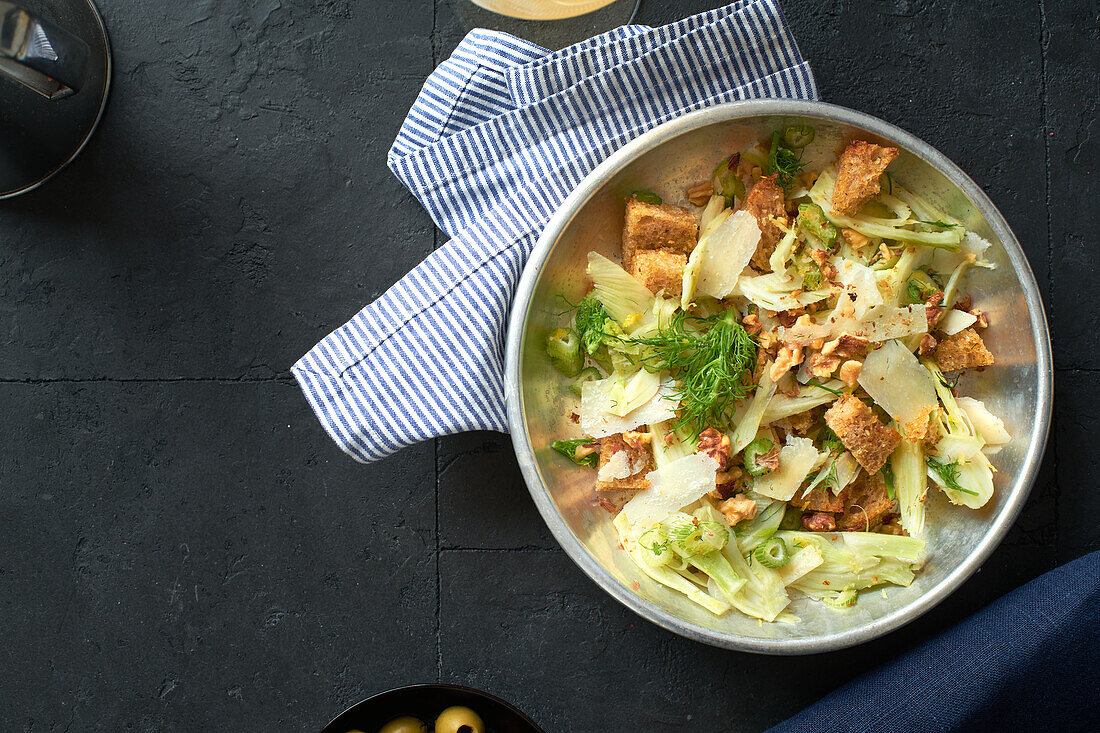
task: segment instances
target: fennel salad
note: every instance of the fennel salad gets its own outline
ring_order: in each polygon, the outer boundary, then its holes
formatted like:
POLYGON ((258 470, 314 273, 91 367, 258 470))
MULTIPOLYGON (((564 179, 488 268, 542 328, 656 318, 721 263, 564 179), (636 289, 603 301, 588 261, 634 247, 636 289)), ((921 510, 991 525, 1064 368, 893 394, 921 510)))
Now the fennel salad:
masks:
POLYGON ((683 196, 691 206, 675 206, 644 190, 625 199, 621 261, 588 252, 589 292, 567 308, 546 336, 547 355, 580 405, 571 415, 580 433, 551 443, 556 452, 593 472, 593 498, 610 513, 622 549, 642 573, 718 615, 734 611, 769 622, 796 622, 787 607, 798 593, 840 610, 855 604, 862 589, 911 583, 926 558, 925 500, 936 489, 962 511, 984 507, 994 492, 992 456, 1011 439, 1002 423, 981 401, 957 394, 958 373, 994 365, 982 337, 989 321, 964 292, 964 279, 973 268, 993 268, 984 255, 991 244, 894 179, 888 169, 899 150, 856 138, 835 159, 810 167, 814 129, 800 125, 775 131, 770 138, 718 161, 710 180, 691 186, 683 196))

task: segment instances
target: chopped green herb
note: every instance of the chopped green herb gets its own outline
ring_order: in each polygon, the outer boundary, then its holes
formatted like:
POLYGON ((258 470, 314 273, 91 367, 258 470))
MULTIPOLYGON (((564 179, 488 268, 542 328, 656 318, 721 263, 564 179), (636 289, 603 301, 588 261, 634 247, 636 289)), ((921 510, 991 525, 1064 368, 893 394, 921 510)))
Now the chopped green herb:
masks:
POLYGON ((782 140, 784 145, 791 149, 795 150, 803 148, 810 144, 815 139, 815 129, 809 125, 801 125, 797 126, 789 126, 784 130, 782 140))
POLYGON ((728 205, 732 205, 735 197, 743 200, 745 196, 744 183, 738 175, 737 169, 741 157, 740 153, 736 153, 718 163, 712 175, 712 183, 715 193, 725 197, 728 205))
POLYGON ((756 344, 744 328, 736 307, 708 317, 691 316, 683 312, 676 313, 669 324, 652 337, 619 340, 642 346, 641 362, 650 371, 667 370, 678 380, 677 397, 680 402, 680 418, 673 429, 690 428, 695 435, 708 427, 728 430, 734 406, 746 396, 749 387, 744 384, 744 375, 756 365, 756 344))
POLYGON ((599 458, 599 442, 589 438, 580 438, 578 439, 553 441, 550 445, 552 449, 571 460, 578 465, 584 465, 596 468, 599 458))
POLYGON ((835 242, 837 235, 837 228, 828 221, 822 208, 815 203, 801 203, 798 208, 797 225, 807 232, 818 238, 827 245, 831 246, 835 242))
POLYGON ((660 205, 663 203, 663 199, 652 191, 641 190, 631 192, 630 197, 631 197, 641 202, 653 205, 660 205))
POLYGON ((577 306, 574 318, 576 329, 581 338, 584 349, 588 354, 594 354, 602 345, 605 335, 605 325, 611 317, 602 304, 591 292, 582 299, 577 306))
POLYGON ((790 189, 793 184, 793 177, 803 169, 804 165, 800 160, 797 154, 790 149, 780 145, 781 136, 778 130, 773 133, 766 169, 767 174, 777 173, 776 183, 785 189, 790 189))
POLYGON ((882 467, 882 472, 885 483, 888 498, 892 501, 894 501, 896 497, 895 484, 895 479, 892 467, 889 461, 882 467))
POLYGON ((978 492, 963 487, 959 482, 960 473, 958 460, 949 463, 941 462, 932 457, 926 457, 926 464, 932 469, 939 479, 938 483, 944 488, 976 496, 979 495, 978 492))
POLYGON ((757 477, 765 475, 771 472, 772 468, 768 466, 758 464, 756 459, 774 449, 774 443, 769 438, 757 438, 745 447, 743 453, 743 461, 746 472, 753 477, 757 477))
POLYGON ((788 548, 784 541, 778 537, 771 537, 753 550, 752 556, 762 565, 767 568, 773 569, 785 566, 790 560, 790 553, 788 548))
POLYGON ((553 366, 566 377, 575 377, 580 373, 584 360, 580 352, 580 338, 572 329, 559 328, 554 330, 547 336, 546 349, 553 366))
POLYGON ((807 385, 816 387, 822 389, 835 395, 839 395, 843 394, 842 390, 835 389, 827 386, 823 384, 819 381, 815 379, 812 379, 807 382, 807 385))

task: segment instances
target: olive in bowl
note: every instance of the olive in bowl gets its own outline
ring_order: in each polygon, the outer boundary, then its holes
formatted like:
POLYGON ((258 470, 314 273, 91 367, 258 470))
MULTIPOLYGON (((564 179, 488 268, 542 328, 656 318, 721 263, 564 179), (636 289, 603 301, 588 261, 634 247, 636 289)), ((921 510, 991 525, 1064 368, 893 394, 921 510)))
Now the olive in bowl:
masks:
POLYGON ((463 686, 443 684, 420 684, 398 688, 375 695, 352 706, 339 715, 324 728, 322 733, 544 733, 540 727, 520 710, 507 702, 487 693, 463 686))

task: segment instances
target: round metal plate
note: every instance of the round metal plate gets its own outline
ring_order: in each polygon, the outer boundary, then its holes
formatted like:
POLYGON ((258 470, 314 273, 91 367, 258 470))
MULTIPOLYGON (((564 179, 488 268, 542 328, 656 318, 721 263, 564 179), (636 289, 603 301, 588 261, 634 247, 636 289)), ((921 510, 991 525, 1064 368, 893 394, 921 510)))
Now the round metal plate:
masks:
POLYGON ((641 135, 598 166, 562 205, 535 246, 516 292, 506 344, 506 395, 509 425, 516 455, 534 501, 556 539, 582 570, 620 602, 650 621, 689 638, 722 647, 765 654, 803 654, 835 650, 874 639, 920 616, 945 598, 979 567, 1007 533, 1024 503, 1038 471, 1049 429, 1053 381, 1048 330, 1038 289, 1018 241, 990 200, 966 174, 931 146, 891 124, 859 112, 824 103, 784 100, 757 100, 717 106, 686 115, 641 135), (608 514, 594 503, 591 472, 561 460, 548 448, 549 440, 577 435, 577 427, 567 417, 577 406, 544 356, 545 333, 556 324, 561 294, 574 301, 587 289, 584 254, 593 249, 618 257, 624 196, 634 189, 649 189, 673 203, 685 204, 685 187, 709 177, 715 161, 788 124, 811 124, 817 129, 816 154, 829 161, 853 135, 898 146, 903 153, 890 169, 896 180, 931 199, 994 244, 991 257, 998 268, 971 274, 968 289, 993 323, 985 337, 998 365, 963 378, 961 390, 982 400, 1003 419, 1014 440, 994 460, 998 470, 994 498, 979 512, 952 506, 936 491, 926 504, 930 558, 911 587, 863 593, 855 609, 841 613, 805 599, 795 599, 790 610, 802 620, 796 624, 764 624, 735 612, 718 618, 644 576, 621 551, 608 514))

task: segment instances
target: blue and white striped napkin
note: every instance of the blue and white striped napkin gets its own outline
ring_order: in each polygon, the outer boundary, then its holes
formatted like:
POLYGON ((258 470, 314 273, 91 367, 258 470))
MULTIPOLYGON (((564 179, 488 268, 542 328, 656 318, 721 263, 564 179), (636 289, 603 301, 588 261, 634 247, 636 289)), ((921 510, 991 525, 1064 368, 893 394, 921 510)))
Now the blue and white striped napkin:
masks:
POLYGON ((320 421, 341 448, 357 460, 369 463, 428 438, 479 428, 506 432, 503 380, 503 348, 510 303, 528 255, 548 219, 589 171, 633 137, 684 113, 726 102, 761 97, 818 98, 811 70, 801 56, 775 0, 744 0, 663 27, 625 26, 554 53, 514 36, 474 29, 426 81, 389 154, 388 165, 451 238, 392 288, 305 354, 292 370, 320 421))

